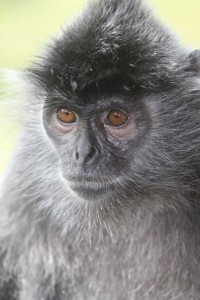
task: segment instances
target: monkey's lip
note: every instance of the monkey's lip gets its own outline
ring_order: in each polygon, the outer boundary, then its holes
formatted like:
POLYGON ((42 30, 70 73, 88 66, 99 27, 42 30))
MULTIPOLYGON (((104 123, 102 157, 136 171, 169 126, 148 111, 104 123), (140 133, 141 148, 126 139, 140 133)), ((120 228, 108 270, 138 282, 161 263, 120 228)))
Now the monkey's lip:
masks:
POLYGON ((87 178, 81 177, 83 178, 70 178, 67 180, 69 186, 73 192, 74 192, 83 198, 90 200, 91 199, 95 199, 106 194, 111 190, 112 190, 114 186, 112 181, 100 178, 99 179, 95 178, 87 178))

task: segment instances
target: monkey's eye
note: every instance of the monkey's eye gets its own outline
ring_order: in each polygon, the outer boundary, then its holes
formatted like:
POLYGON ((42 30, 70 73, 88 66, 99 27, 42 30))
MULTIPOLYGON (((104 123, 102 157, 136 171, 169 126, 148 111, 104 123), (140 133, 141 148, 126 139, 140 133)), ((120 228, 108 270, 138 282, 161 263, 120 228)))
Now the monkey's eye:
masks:
POLYGON ((57 112, 57 117, 59 120, 60 121, 63 123, 75 123, 76 121, 76 116, 74 112, 64 108, 60 109, 57 112))
POLYGON ((108 112, 107 119, 108 125, 116 127, 123 126, 121 125, 125 124, 128 118, 126 114, 120 111, 115 110, 108 112))

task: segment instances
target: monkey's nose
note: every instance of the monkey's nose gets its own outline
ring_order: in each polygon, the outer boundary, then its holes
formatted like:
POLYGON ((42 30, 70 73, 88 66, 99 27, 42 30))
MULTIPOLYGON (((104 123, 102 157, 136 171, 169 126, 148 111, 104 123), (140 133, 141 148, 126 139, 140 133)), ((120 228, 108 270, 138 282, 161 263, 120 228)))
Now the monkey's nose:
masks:
POLYGON ((97 148, 91 145, 82 145, 82 147, 79 147, 75 152, 74 156, 74 160, 76 163, 77 164, 81 166, 88 165, 90 165, 94 163, 97 157, 98 153, 97 148))

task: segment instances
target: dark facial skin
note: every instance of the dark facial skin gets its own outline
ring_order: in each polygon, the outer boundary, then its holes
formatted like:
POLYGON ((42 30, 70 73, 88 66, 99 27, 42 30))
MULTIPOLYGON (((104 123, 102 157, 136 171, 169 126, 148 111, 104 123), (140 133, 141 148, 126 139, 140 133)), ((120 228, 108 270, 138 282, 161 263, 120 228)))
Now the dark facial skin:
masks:
POLYGON ((83 102, 80 106, 66 98, 61 101, 65 103, 49 109, 48 100, 44 110, 43 118, 45 128, 53 143, 58 153, 62 175, 66 181, 68 187, 79 197, 88 200, 103 200, 115 197, 118 185, 124 173, 128 173, 130 166, 130 161, 134 161, 134 153, 139 145, 142 137, 143 140, 149 129, 148 114, 145 105, 142 100, 127 94, 117 94, 113 92, 101 95, 93 92, 91 96, 89 93, 79 96, 79 100, 83 102), (90 102, 84 105, 84 99, 86 95, 90 102), (135 101, 129 101, 135 99, 135 101))

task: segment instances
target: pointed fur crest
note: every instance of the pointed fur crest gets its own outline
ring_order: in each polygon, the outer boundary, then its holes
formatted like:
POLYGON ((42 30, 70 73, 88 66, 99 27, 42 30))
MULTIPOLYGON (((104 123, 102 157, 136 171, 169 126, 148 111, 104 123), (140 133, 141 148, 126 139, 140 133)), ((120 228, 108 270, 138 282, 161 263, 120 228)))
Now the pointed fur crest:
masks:
POLYGON ((167 31, 153 16, 140 0, 104 0, 100 1, 90 2, 79 20, 75 22, 64 31, 61 38, 54 40, 48 53, 47 58, 42 59, 31 71, 32 75, 36 78, 39 83, 43 85, 46 90, 57 89, 61 90, 66 93, 80 91, 92 83, 96 84, 100 81, 115 76, 120 79, 122 83, 128 85, 130 89, 137 87, 148 89, 167 89, 177 83, 170 78, 181 78, 184 57, 173 37, 167 31), (180 71, 179 64, 181 61, 182 66, 180 71), (176 76, 171 75, 176 72, 176 76))

